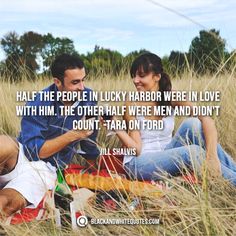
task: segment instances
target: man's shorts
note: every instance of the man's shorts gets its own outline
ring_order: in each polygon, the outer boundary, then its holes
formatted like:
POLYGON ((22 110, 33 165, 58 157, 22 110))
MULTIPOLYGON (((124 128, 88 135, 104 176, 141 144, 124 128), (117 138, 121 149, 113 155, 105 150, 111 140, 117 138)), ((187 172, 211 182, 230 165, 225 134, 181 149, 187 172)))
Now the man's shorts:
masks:
POLYGON ((0 175, 0 188, 3 189, 10 188, 15 190, 22 194, 25 199, 30 203, 29 208, 36 208, 44 196, 47 191, 54 189, 57 177, 56 172, 56 168, 48 162, 40 161, 42 160, 36 161, 30 161, 25 157, 23 147, 19 142, 19 149, 18 160, 16 165, 14 169, 9 173, 4 175, 0 175))

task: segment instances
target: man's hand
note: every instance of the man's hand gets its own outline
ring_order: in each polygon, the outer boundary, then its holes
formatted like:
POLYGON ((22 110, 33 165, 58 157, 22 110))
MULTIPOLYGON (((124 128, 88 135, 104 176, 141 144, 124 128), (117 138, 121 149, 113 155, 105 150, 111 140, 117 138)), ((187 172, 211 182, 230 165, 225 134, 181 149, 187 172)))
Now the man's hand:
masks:
POLYGON ((80 131, 75 130, 71 130, 67 132, 68 135, 70 140, 75 141, 87 138, 87 136, 88 138, 91 134, 92 136, 93 130, 78 130, 80 131))
MULTIPOLYGON (((76 141, 82 139, 84 139, 90 136, 95 131, 93 130, 82 129, 80 130, 71 130, 66 133, 68 137, 71 141, 76 141)), ((86 121, 84 116, 81 120, 84 121, 86 121)), ((95 120, 95 118, 91 118, 91 120, 95 120)))

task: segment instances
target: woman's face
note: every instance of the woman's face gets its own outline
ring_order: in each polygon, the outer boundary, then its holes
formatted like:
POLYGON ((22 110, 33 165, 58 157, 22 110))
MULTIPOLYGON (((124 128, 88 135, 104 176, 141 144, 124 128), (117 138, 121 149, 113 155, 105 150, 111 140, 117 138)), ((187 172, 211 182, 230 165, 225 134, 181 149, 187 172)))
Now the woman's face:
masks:
POLYGON ((159 89, 159 85, 160 75, 154 75, 153 72, 146 74, 142 72, 138 72, 137 70, 135 77, 133 78, 133 82, 138 92, 139 91, 158 91, 159 89))

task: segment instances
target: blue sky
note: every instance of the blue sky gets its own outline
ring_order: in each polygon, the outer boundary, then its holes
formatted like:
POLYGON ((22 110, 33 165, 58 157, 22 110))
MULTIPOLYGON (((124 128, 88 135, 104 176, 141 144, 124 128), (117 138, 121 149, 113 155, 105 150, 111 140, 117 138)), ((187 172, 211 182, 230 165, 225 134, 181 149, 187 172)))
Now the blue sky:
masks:
MULTIPOLYGON (((41 0, 37 1, 31 0, 0 0, 0 13, 1 17, 0 26, 0 37, 13 30, 20 34, 31 30, 43 34, 50 32, 55 36, 66 36, 73 40, 77 51, 80 53, 92 52, 95 45, 97 45, 119 51, 124 55, 134 50, 138 50, 144 48, 153 52, 161 56, 168 55, 171 50, 187 51, 192 39, 196 36, 200 30, 215 28, 220 31, 221 36, 227 41, 227 48, 230 51, 236 48, 236 0, 230 0, 225 1, 215 0, 112 0, 41 0), (195 23, 169 10, 171 9, 180 14, 192 19, 195 23), (168 8, 168 9, 161 7, 160 4, 168 8)), ((1 48, 0 53, 0 60, 4 58, 4 54, 1 48)))

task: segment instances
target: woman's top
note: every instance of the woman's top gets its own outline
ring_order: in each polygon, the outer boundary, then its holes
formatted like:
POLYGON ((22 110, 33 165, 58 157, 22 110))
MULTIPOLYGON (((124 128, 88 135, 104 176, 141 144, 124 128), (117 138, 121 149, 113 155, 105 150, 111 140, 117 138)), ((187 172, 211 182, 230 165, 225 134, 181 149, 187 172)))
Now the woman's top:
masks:
MULTIPOLYGON (((140 131, 142 143, 142 147, 141 154, 139 155, 147 154, 148 156, 148 153, 153 152, 163 151, 167 145, 168 144, 169 144, 172 138, 172 133, 174 129, 174 115, 162 118, 164 124, 164 128, 161 130, 149 130, 141 128, 140 131)), ((134 158, 138 158, 137 156, 131 155, 126 155, 125 154, 123 163, 124 165, 129 162, 134 158)), ((136 116, 137 120, 141 121, 141 125, 145 117, 141 116, 136 116)))

